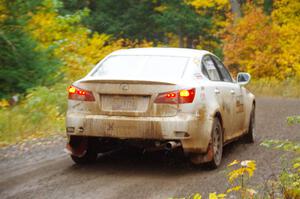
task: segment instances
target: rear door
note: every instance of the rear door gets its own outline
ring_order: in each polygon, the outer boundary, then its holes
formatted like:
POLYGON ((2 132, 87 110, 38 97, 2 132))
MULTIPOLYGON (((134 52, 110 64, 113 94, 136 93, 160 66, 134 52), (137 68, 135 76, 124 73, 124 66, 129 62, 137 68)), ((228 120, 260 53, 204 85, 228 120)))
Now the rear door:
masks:
POLYGON ((228 102, 228 105, 231 107, 228 109, 231 119, 229 127, 228 127, 231 132, 229 138, 229 139, 237 136, 241 134, 243 130, 245 113, 244 110, 243 106, 243 101, 241 91, 241 87, 233 81, 232 77, 228 71, 217 57, 213 56, 212 57, 222 77, 222 81, 223 81, 227 91, 226 92, 226 96, 224 96, 228 102))
POLYGON ((214 91, 216 99, 217 99, 220 110, 222 116, 224 132, 224 140, 228 140, 234 136, 234 128, 232 124, 232 123, 234 119, 233 108, 233 104, 234 96, 231 91, 234 90, 232 82, 228 81, 223 81, 225 80, 224 75, 223 76, 220 68, 214 58, 214 56, 208 55, 206 55, 203 59, 203 66, 204 64, 203 72, 212 82, 214 86, 214 91))

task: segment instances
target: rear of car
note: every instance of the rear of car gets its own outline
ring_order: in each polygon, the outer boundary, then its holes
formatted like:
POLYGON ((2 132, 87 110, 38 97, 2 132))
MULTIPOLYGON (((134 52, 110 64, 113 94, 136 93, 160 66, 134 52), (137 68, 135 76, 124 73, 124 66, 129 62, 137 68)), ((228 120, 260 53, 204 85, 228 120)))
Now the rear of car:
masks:
POLYGON ((183 111, 187 105, 192 105, 196 95, 196 89, 192 82, 186 80, 187 72, 187 68, 191 61, 191 57, 181 56, 161 55, 121 54, 115 53, 105 59, 86 77, 74 83, 69 89, 69 100, 67 116, 67 131, 68 135, 75 135, 105 137, 124 139, 143 139, 166 140, 181 140, 190 138, 189 128, 197 120, 188 112, 183 111))
MULTIPOLYGON (((194 80, 192 75, 195 62, 194 58, 187 53, 183 54, 164 51, 158 53, 147 50, 124 50, 122 51, 113 53, 100 62, 89 74, 69 87, 69 93, 68 108, 66 122, 67 133, 70 138, 75 136, 80 137, 96 137, 102 139, 116 139, 120 141, 152 141, 152 144, 165 146, 169 143, 169 147, 178 146, 182 146, 185 152, 205 152, 209 141, 209 136, 205 130, 211 125, 205 121, 203 115, 199 121, 198 109, 200 105, 199 102, 199 83, 194 80)), ((140 147, 145 147, 142 143, 140 147)))
POLYGON ((240 136, 247 133, 250 141, 253 141, 254 117, 253 95, 240 86, 249 82, 250 74, 244 74, 246 80, 234 82, 223 65, 213 59, 207 63, 205 58, 214 57, 211 53, 201 50, 166 48, 145 48, 143 49, 133 49, 116 51, 106 57, 85 77, 73 83, 68 89, 68 108, 66 120, 66 129, 69 140, 66 148, 76 163, 85 163, 96 160, 98 153, 103 153, 124 146, 129 146, 148 151, 166 149, 164 150, 182 149, 185 154, 189 156, 192 163, 198 164, 208 161, 213 168, 219 167, 221 161, 223 145, 240 136))

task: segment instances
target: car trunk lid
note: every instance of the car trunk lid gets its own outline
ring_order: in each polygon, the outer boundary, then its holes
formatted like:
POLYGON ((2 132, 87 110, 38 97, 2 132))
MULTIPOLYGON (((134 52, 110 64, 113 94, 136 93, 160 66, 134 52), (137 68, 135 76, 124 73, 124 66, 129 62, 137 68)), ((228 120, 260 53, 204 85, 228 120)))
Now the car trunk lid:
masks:
POLYGON ((176 90, 177 86, 174 80, 164 80, 166 81, 150 79, 152 80, 127 79, 111 79, 105 78, 107 79, 87 79, 79 81, 79 87, 92 91, 95 97, 95 102, 93 107, 97 114, 112 116, 149 116, 153 117, 158 116, 162 117, 175 116, 178 111, 178 104, 158 104, 154 102, 158 94, 161 93, 176 90))

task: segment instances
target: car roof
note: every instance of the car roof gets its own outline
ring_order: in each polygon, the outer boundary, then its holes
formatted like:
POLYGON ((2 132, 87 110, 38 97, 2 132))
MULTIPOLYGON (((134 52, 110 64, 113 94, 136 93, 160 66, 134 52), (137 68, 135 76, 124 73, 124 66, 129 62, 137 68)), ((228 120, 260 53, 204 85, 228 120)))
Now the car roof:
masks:
POLYGON ((155 47, 151 48, 139 48, 123 49, 115 51, 109 55, 156 55, 173 56, 192 57, 197 57, 202 56, 205 54, 212 54, 209 52, 204 50, 200 50, 184 48, 168 48, 155 47))

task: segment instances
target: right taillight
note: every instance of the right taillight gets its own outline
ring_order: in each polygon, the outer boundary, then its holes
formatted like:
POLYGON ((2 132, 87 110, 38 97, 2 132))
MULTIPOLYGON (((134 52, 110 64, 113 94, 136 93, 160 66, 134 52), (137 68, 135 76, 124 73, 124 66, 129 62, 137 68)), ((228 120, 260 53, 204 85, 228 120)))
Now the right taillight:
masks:
POLYGON ((69 87, 68 88, 68 99, 74 100, 85 101, 95 101, 95 99, 91 91, 86 91, 88 90, 81 89, 72 85, 69 87))
POLYGON ((186 89, 174 91, 162 93, 158 94, 158 95, 154 102, 157 103, 174 104, 192 103, 194 99, 195 95, 195 88, 191 88, 193 89, 186 89))

